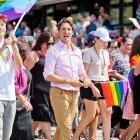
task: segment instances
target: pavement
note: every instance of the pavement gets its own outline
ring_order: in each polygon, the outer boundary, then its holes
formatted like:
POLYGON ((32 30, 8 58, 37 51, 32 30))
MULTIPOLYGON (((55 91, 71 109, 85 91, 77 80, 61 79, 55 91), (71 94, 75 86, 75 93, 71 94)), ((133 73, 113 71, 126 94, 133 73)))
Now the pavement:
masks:
MULTIPOLYGON (((102 134, 102 130, 100 129, 98 129, 97 132, 97 136, 96 140, 103 140, 102 134)), ((56 127, 51 127, 51 134, 53 137, 54 133, 55 135, 56 127)), ((79 140, 88 140, 86 138, 82 138, 79 140)), ((116 138, 111 138, 111 140, 119 140, 116 138)), ((45 139, 34 139, 37 140, 47 140, 45 139)))

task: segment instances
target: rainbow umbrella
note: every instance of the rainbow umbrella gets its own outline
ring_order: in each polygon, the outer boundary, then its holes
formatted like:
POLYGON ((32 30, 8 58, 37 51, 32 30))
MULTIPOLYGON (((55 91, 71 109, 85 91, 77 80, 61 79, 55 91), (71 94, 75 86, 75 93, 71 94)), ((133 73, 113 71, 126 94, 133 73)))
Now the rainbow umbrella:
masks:
POLYGON ((29 12, 29 11, 36 2, 38 0, 7 0, 0 8, 0 14, 8 15, 7 16, 9 21, 19 18, 23 15, 24 12, 25 14, 29 12))

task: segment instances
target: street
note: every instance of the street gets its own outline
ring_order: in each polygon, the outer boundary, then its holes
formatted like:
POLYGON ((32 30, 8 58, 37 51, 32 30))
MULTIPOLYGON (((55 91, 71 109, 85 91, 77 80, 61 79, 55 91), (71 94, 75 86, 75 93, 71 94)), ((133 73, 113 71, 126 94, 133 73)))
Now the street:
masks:
MULTIPOLYGON (((97 136, 96 140, 103 140, 102 134, 102 130, 98 129, 97 132, 97 136)), ((51 131, 52 137, 54 135, 56 128, 57 127, 51 127, 51 131)), ((86 138, 82 138, 79 140, 88 140, 86 138)), ((113 138, 110 140, 119 140, 117 138, 113 138)), ((43 140, 41 139, 34 139, 37 140, 43 140)))

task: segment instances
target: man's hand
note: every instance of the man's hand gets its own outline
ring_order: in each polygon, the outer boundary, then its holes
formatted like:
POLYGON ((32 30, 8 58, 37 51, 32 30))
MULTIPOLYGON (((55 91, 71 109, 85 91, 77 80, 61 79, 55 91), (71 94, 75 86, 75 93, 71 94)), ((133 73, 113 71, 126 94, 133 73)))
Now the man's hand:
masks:
POLYGON ((11 45, 13 40, 11 39, 13 38, 9 37, 5 39, 5 44, 7 45, 11 45))
POLYGON ((79 81, 75 80, 71 80, 70 79, 69 84, 74 87, 79 87, 83 86, 83 83, 79 81))
POLYGON ((87 75, 83 81, 83 84, 84 88, 88 88, 90 86, 91 82, 91 81, 87 75))
POLYGON ((26 100, 23 104, 23 105, 25 108, 27 112, 32 111, 33 108, 31 104, 26 100))
POLYGON ((108 72, 109 76, 115 77, 117 73, 117 71, 115 70, 110 69, 108 72))
POLYGON ((92 90, 93 95, 96 97, 102 97, 100 94, 100 92, 98 88, 96 87, 95 86, 92 82, 90 85, 90 87, 92 90))

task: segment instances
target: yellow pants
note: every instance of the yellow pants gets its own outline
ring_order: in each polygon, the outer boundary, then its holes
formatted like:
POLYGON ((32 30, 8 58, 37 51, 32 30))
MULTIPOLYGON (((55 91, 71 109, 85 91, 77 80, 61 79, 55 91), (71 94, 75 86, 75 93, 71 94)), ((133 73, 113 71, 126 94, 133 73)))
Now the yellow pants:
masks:
POLYGON ((55 135, 53 139, 54 140, 71 140, 72 124, 76 111, 77 107, 78 95, 78 93, 74 91, 69 91, 54 87, 51 87, 50 94, 50 98, 52 107, 54 111, 56 121, 57 125, 57 127, 55 135))

